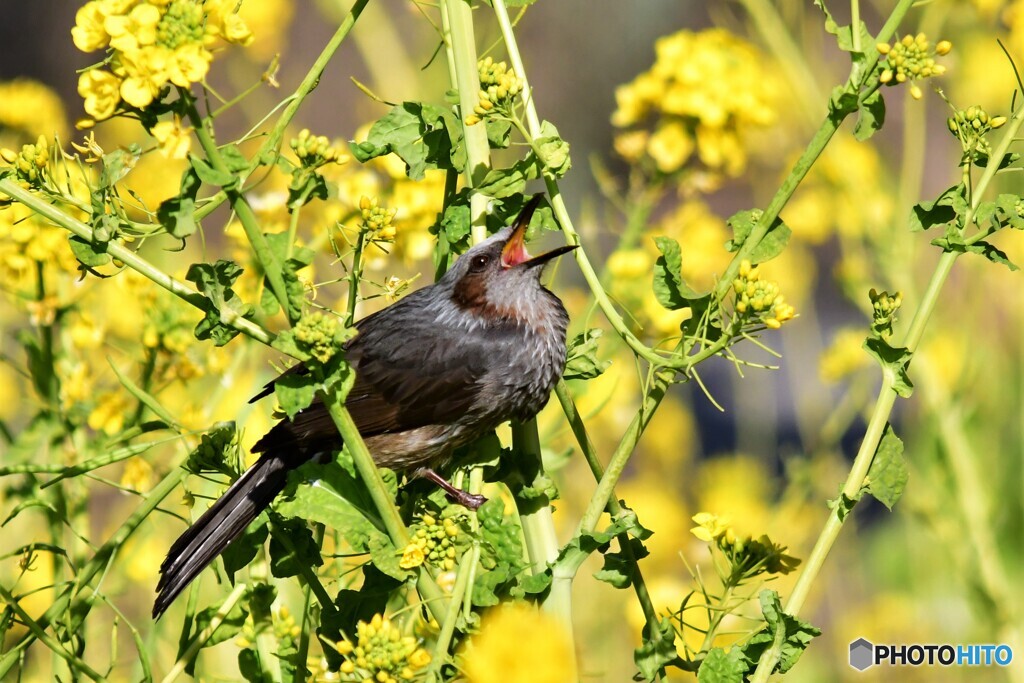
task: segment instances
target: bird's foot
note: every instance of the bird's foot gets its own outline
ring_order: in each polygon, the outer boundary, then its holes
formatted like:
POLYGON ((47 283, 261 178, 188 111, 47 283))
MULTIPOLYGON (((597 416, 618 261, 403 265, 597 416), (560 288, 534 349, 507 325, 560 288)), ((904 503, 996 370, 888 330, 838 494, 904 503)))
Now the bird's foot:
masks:
POLYGON ((445 491, 452 499, 456 503, 464 506, 471 510, 476 510, 487 502, 487 498, 478 494, 473 494, 458 488, 454 486, 430 468, 422 468, 416 472, 417 476, 424 478, 434 483, 445 491))

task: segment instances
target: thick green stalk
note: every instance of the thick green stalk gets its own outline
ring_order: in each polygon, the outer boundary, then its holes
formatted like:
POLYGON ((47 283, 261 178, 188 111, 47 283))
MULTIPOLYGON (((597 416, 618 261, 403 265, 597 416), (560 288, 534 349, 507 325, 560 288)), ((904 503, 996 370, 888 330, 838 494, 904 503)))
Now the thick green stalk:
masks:
MULTIPOLYGON (((111 256, 181 299, 201 310, 205 311, 209 309, 208 300, 188 286, 168 275, 133 251, 118 243, 110 242, 107 246, 107 253, 111 256)), ((0 191, 21 203, 42 217, 91 243, 94 241, 91 227, 64 212, 30 191, 25 189, 9 178, 0 178, 0 191)), ((275 337, 259 326, 241 317, 231 317, 224 315, 221 322, 256 340, 269 345, 275 337)))
POLYGON ((164 678, 161 683, 171 683, 183 673, 188 664, 196 655, 202 647, 214 634, 228 614, 242 596, 247 588, 247 584, 238 583, 222 603, 217 612, 206 627, 192 639, 182 656, 178 659, 164 678))
MULTIPOLYGON (((324 402, 345 444, 352 456, 356 468, 368 491, 395 549, 402 550, 410 543, 410 537, 391 496, 348 410, 333 397, 328 395, 324 397, 324 402)), ((439 622, 445 617, 448 603, 448 599, 429 574, 425 567, 421 567, 417 588, 425 600, 427 607, 439 622)))

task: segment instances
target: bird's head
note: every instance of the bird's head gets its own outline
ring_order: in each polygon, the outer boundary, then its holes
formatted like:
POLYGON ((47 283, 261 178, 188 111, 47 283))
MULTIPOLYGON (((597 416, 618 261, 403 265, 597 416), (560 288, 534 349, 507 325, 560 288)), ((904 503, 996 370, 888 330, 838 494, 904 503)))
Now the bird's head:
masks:
POLYGON ((527 203, 514 222, 465 252, 455 263, 443 279, 450 286, 452 299, 455 304, 468 312, 490 318, 512 319, 529 318, 543 302, 552 296, 540 285, 540 276, 546 263, 558 256, 573 250, 578 245, 566 245, 533 257, 526 249, 524 238, 527 227, 544 195, 537 194, 527 203))

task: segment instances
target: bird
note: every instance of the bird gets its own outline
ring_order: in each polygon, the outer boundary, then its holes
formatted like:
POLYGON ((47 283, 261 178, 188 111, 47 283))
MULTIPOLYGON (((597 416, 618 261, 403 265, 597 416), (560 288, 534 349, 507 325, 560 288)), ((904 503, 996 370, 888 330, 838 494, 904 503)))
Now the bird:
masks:
MULTIPOLYGON (((526 203, 514 222, 466 251, 439 280, 356 322, 356 334, 341 349, 356 375, 345 405, 376 464, 435 482, 457 502, 474 509, 486 500, 451 486, 436 470, 449 462, 454 449, 470 444, 509 420, 527 421, 540 411, 565 369, 568 314, 560 299, 540 283, 543 265, 579 246, 571 244, 531 257, 524 244, 525 231, 544 195, 538 194, 526 203)), ((319 396, 311 405, 272 427, 251 449, 261 456, 173 544, 161 566, 152 616, 158 619, 187 586, 227 548, 285 487, 288 473, 309 461, 328 462, 342 447, 342 438, 319 396)), ((273 393, 274 382, 291 373, 308 373, 308 369, 299 363, 269 383, 249 403, 273 393)))

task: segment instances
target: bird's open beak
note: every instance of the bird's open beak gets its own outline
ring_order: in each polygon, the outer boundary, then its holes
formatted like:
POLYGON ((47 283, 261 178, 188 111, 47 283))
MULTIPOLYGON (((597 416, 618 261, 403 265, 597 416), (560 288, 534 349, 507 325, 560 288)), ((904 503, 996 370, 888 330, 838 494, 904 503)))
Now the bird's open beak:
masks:
POLYGON ((531 256, 526 249, 524 241, 525 232, 535 211, 543 199, 543 194, 537 194, 530 200, 517 217, 513 232, 503 248, 501 257, 502 265, 506 268, 521 266, 529 268, 541 265, 554 258, 577 248, 578 245, 566 245, 536 256, 531 256))

